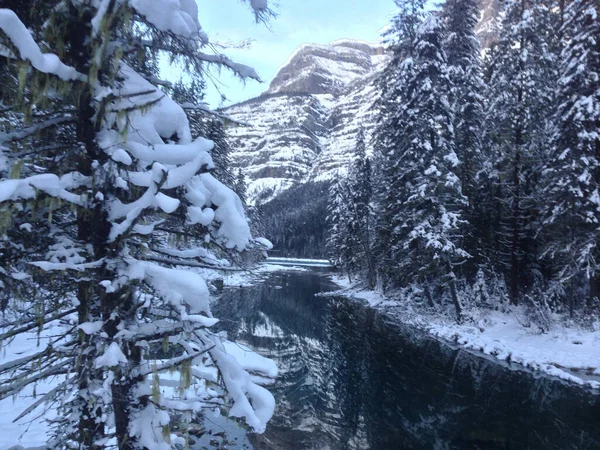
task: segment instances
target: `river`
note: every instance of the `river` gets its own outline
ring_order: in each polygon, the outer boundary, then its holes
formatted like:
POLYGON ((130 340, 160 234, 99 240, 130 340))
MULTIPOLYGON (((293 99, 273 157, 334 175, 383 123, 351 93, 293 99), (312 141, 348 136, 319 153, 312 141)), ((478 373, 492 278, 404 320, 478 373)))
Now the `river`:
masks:
POLYGON ((324 450, 371 449, 600 449, 600 396, 582 388, 456 348, 440 342, 411 328, 391 323, 380 313, 356 302, 337 297, 315 297, 316 293, 337 289, 322 272, 278 272, 256 286, 227 289, 213 309, 230 338, 249 345, 278 364, 281 375, 270 389, 277 401, 276 412, 264 435, 247 434, 231 423, 226 425, 228 444, 221 448, 236 449, 294 450, 307 449, 324 450))

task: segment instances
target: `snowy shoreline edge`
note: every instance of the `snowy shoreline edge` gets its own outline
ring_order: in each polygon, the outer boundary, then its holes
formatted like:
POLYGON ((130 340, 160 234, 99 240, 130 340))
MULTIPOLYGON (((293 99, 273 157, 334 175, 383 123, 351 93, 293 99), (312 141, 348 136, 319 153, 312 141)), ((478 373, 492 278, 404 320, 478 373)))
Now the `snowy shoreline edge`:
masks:
POLYGON ((498 311, 486 311, 486 316, 479 323, 459 324, 447 317, 417 311, 410 305, 403 307, 389 297, 375 291, 369 290, 351 283, 339 274, 331 274, 327 277, 341 289, 321 294, 323 296, 339 296, 354 301, 360 301, 399 324, 410 326, 445 344, 462 349, 480 357, 494 358, 495 362, 509 364, 519 369, 525 369, 584 388, 594 395, 600 395, 600 330, 588 331, 577 328, 555 328, 544 334, 531 332, 518 321, 518 316, 509 315, 498 311))

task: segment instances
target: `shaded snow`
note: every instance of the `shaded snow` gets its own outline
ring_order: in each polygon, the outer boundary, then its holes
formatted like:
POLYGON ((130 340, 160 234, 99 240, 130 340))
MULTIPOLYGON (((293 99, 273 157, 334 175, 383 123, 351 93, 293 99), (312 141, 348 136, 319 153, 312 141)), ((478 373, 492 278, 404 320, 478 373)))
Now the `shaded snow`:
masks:
POLYGON ((104 353, 95 360, 95 368, 108 367, 114 367, 120 364, 127 364, 128 360, 122 352, 119 346, 116 342, 113 342, 105 349, 104 353))
MULTIPOLYGON (((32 405, 44 394, 48 392, 64 380, 64 376, 57 376, 42 382, 27 387, 17 396, 0 401, 0 450, 5 450, 16 445, 31 447, 43 446, 47 440, 46 433, 48 429, 46 422, 38 416, 43 413, 45 418, 55 418, 55 412, 51 410, 44 413, 45 405, 40 405, 33 411, 32 415, 13 422, 24 410, 32 405)), ((2 355, 0 362, 3 363, 40 352, 46 347, 56 333, 56 329, 46 324, 43 331, 38 335, 36 331, 21 334, 15 337, 10 343, 4 342, 1 348, 2 355)))

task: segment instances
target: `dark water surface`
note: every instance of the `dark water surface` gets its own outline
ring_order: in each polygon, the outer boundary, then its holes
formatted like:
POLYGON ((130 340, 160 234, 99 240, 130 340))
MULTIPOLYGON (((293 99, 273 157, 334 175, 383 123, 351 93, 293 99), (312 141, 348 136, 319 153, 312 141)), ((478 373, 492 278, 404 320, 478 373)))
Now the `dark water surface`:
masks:
POLYGON ((587 390, 450 347, 409 328, 391 324, 380 314, 355 302, 335 297, 314 297, 315 293, 335 290, 323 273, 277 273, 258 286, 227 290, 214 309, 231 338, 249 345, 278 364, 281 375, 271 390, 277 401, 276 412, 264 435, 250 435, 225 448, 279 449, 283 450, 320 449, 600 449, 600 396, 587 390))

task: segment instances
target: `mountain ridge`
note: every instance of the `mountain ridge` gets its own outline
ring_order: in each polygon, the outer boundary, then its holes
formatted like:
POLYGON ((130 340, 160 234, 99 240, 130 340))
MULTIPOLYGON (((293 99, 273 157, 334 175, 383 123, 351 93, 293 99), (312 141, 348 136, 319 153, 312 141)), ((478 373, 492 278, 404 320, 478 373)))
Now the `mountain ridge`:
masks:
MULTIPOLYGON (((235 121, 249 125, 229 129, 232 150, 231 156, 232 168, 243 171, 248 184, 247 195, 250 204, 268 202, 287 189, 299 184, 317 181, 329 181, 345 173, 354 156, 355 138, 359 128, 363 127, 367 143, 375 127, 377 112, 373 106, 379 97, 374 81, 390 59, 390 54, 382 44, 349 39, 339 39, 328 44, 303 44, 282 64, 265 92, 257 97, 227 107, 221 110, 235 121)), ((475 31, 486 49, 497 38, 502 0, 480 0, 481 18, 475 31)), ((367 144, 367 153, 372 151, 367 144)))
POLYGON ((243 169, 248 181, 248 195, 250 203, 269 201, 285 190, 296 184, 315 180, 330 180, 343 171, 353 157, 351 145, 359 125, 355 119, 365 120, 364 127, 369 129, 374 119, 373 112, 368 111, 374 101, 375 89, 369 86, 383 67, 389 56, 381 45, 349 40, 340 40, 328 45, 306 44, 293 54, 273 79, 268 90, 259 96, 223 109, 226 114, 236 121, 252 125, 230 129, 229 135, 234 149, 231 155, 232 167, 243 169))

